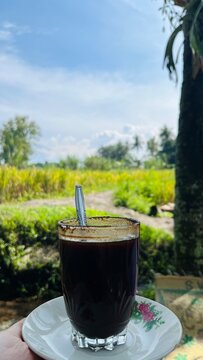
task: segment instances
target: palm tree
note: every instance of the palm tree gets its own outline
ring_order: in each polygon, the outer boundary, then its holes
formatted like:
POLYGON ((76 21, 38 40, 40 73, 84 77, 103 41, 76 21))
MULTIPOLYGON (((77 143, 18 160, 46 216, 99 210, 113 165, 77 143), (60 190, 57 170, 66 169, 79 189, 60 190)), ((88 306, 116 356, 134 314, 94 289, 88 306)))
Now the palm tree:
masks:
MULTIPOLYGON (((202 0, 176 0, 174 4, 182 7, 183 11, 178 19, 178 23, 168 41, 165 56, 166 65, 170 73, 176 73, 176 64, 173 55, 173 45, 177 34, 182 30, 184 35, 183 76, 181 95, 178 133, 176 151, 176 179, 175 202, 175 241, 177 270, 181 273, 190 273, 198 275, 203 274, 203 70, 203 4, 202 0)), ((172 5, 172 0, 164 0, 164 11, 167 12, 167 6, 172 5)))
POLYGON ((166 125, 164 127, 163 125, 163 129, 162 127, 159 134, 159 136, 162 142, 166 142, 170 140, 173 136, 172 132, 166 125))
POLYGON ((174 166, 175 164, 175 160, 176 144, 176 140, 171 130, 165 125, 160 131, 159 135, 160 139, 160 147, 159 154, 162 159, 166 164, 168 166, 174 166))
POLYGON ((155 157, 153 156, 157 155, 158 151, 158 143, 155 137, 150 138, 147 142, 147 151, 149 152, 150 156, 155 157))
POLYGON ((140 137, 138 135, 134 135, 134 141, 132 147, 132 148, 137 150, 139 152, 142 148, 142 141, 140 137))

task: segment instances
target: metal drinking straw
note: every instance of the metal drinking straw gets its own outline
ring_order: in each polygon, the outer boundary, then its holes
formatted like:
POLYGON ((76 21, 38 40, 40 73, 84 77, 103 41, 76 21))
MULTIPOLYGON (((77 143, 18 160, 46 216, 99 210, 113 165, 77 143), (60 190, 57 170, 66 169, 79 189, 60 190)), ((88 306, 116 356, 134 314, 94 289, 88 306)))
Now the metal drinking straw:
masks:
POLYGON ((78 221, 80 226, 87 226, 86 212, 85 208, 85 204, 83 192, 82 187, 81 185, 76 185, 75 188, 75 201, 77 216, 78 221))

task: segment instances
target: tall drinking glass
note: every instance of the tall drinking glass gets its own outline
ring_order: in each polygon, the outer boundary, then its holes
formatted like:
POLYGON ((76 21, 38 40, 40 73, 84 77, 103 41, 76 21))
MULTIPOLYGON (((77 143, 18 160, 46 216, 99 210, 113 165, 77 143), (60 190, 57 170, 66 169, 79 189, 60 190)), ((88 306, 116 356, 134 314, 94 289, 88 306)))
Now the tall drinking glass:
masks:
POLYGON ((93 350, 98 350, 101 348, 112 350, 115 345, 124 344, 126 340, 127 326, 131 316, 135 299, 137 279, 138 249, 139 243, 139 222, 133 219, 113 217, 93 217, 87 219, 88 226, 79 226, 76 220, 63 220, 59 222, 58 229, 60 248, 62 287, 67 313, 72 325, 72 340, 76 342, 80 348, 89 348, 93 350))

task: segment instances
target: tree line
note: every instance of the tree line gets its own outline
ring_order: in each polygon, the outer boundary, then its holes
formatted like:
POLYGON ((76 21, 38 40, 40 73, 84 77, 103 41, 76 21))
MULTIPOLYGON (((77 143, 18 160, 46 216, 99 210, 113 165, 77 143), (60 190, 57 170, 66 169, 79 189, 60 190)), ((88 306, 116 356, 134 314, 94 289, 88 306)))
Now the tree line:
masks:
MULTIPOLYGON (((66 158, 62 159, 55 163, 38 163, 33 165, 40 167, 54 166, 62 168, 68 168, 74 170, 81 168, 86 168, 94 170, 108 170, 120 168, 137 168, 141 167, 146 168, 171 168, 175 166, 175 161, 176 139, 169 127, 165 126, 160 130, 158 137, 151 137, 145 144, 138 135, 134 135, 132 143, 119 141, 117 143, 105 146, 101 146, 94 155, 87 157, 82 161, 75 156, 68 154, 66 158), (142 156, 139 155, 142 150, 142 156)), ((1 164, 5 164, 22 168, 30 165, 29 163, 30 157, 33 153, 34 149, 33 145, 36 138, 40 136, 40 129, 36 123, 23 116, 18 116, 13 119, 11 119, 4 123, 3 127, 0 131, 0 156, 1 164)))

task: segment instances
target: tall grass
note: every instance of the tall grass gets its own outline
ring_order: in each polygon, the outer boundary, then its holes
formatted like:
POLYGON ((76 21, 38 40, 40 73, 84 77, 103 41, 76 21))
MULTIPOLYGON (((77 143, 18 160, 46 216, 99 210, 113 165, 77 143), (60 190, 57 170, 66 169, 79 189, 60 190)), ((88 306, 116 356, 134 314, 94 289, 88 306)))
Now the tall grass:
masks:
POLYGON ((125 181, 120 182, 115 193, 115 205, 120 206, 125 206, 144 213, 149 213, 150 207, 153 205, 159 205, 170 202, 174 202, 174 172, 171 170, 159 170, 161 171, 154 170, 144 171, 140 170, 125 176, 125 181))
POLYGON ((13 167, 8 167, 4 166, 0 168, 0 202, 4 202, 6 201, 36 198, 52 196, 71 196, 74 192, 74 186, 79 183, 84 186, 86 192, 100 191, 112 188, 119 179, 119 174, 111 172, 85 171, 73 171, 61 169, 39 169, 35 168, 21 169, 20 170, 13 167))
POLYGON ((52 196, 57 197, 72 196, 74 192, 74 186, 79 183, 84 186, 85 193, 92 192, 96 192, 110 189, 117 190, 118 203, 121 198, 121 202, 125 202, 125 195, 132 200, 134 195, 138 198, 138 195, 158 204, 173 201, 174 195, 174 174, 173 170, 162 170, 158 171, 152 170, 145 170, 105 171, 94 171, 86 170, 74 171, 54 168, 46 169, 31 168, 19 170, 13 167, 2 166, 0 169, 0 202, 36 198, 42 198, 52 196))

